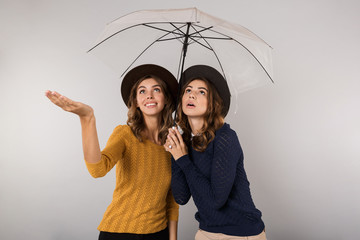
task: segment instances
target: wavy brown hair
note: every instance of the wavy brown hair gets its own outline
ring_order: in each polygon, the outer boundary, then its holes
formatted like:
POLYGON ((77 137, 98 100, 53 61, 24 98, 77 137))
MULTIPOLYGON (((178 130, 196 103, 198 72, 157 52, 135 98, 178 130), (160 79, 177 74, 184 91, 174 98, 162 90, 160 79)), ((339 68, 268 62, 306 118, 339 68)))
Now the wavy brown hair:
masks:
POLYGON ((143 140, 143 134, 146 127, 143 114, 138 106, 137 108, 137 99, 136 101, 138 87, 142 81, 147 80, 145 79, 153 78, 160 86, 165 98, 165 103, 164 108, 161 113, 159 121, 159 125, 160 127, 158 137, 162 145, 165 144, 166 138, 168 133, 168 129, 172 126, 173 122, 172 113, 175 109, 173 98, 167 85, 164 81, 157 77, 151 75, 147 75, 147 76, 140 78, 134 85, 131 90, 127 105, 128 109, 128 116, 127 125, 129 126, 136 137, 141 143, 143 140))
POLYGON ((197 77, 192 79, 185 84, 181 90, 179 99, 179 103, 177 109, 177 116, 176 121, 181 128, 184 132, 182 136, 186 144, 191 144, 194 149, 201 152, 205 151, 208 145, 215 137, 215 131, 222 127, 224 123, 224 119, 222 115, 222 110, 223 102, 221 98, 213 84, 204 78, 200 77, 197 77), (207 110, 204 116, 204 124, 200 131, 200 134, 193 137, 191 135, 191 128, 187 116, 183 113, 182 108, 182 99, 185 92, 186 87, 194 80, 199 80, 204 81, 208 89, 208 103, 207 110))

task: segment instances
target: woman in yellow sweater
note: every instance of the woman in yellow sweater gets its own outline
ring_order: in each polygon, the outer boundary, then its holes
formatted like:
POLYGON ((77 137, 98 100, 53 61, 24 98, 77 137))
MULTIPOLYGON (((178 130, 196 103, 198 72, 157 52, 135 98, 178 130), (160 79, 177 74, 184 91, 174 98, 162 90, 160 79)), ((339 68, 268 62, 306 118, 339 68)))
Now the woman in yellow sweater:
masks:
POLYGON ((120 125, 115 128, 104 149, 100 151, 96 127, 94 111, 91 107, 80 102, 73 101, 53 91, 47 91, 46 96, 55 104, 64 110, 79 115, 81 124, 83 148, 85 161, 90 174, 95 178, 105 176, 116 164, 116 185, 111 203, 108 207, 98 228, 100 232, 99 240, 124 239, 128 240, 132 239, 177 240, 177 224, 179 207, 175 202, 170 189, 171 175, 171 165, 170 154, 164 150, 163 145, 166 140, 168 129, 172 123, 172 114, 177 93, 178 87, 177 81, 171 73, 160 66, 148 64, 136 67, 127 73, 122 82, 121 91, 124 102, 129 107, 127 125, 120 125))

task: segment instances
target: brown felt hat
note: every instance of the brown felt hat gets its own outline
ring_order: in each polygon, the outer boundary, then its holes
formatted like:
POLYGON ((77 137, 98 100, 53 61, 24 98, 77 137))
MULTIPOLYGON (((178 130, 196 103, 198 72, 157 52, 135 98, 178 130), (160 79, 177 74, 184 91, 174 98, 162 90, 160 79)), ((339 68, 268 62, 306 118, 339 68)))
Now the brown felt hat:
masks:
POLYGON ((187 84, 188 82, 197 78, 204 78, 213 84, 219 95, 222 99, 223 101, 223 105, 222 114, 224 118, 227 114, 229 110, 230 104, 230 98, 231 96, 227 82, 221 73, 219 72, 215 69, 209 66, 205 65, 195 65, 186 69, 181 77, 180 84, 182 90, 183 86, 187 84))
POLYGON ((130 70, 124 77, 121 86, 121 95, 126 106, 130 96, 130 92, 132 88, 136 83, 140 79, 147 76, 154 76, 159 78, 165 82, 172 96, 174 104, 177 98, 178 90, 178 83, 176 79, 171 72, 164 68, 160 66, 153 64, 145 64, 136 67, 130 70))

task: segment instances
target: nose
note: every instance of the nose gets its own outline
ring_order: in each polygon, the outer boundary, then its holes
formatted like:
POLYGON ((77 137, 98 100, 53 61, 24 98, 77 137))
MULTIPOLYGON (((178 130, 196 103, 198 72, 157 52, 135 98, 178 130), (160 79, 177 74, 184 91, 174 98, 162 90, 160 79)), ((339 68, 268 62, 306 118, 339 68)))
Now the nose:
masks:
POLYGON ((195 95, 191 92, 190 94, 189 92, 189 98, 194 99, 195 99, 195 95))
POLYGON ((152 99, 153 97, 153 95, 151 91, 149 94, 148 92, 147 99, 152 99))

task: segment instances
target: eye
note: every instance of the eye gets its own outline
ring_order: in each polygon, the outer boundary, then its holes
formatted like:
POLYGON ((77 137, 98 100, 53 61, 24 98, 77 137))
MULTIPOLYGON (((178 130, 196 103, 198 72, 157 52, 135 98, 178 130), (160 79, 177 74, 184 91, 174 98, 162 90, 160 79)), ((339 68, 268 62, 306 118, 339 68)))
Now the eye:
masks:
POLYGON ((204 91, 200 91, 201 96, 202 95, 205 95, 207 93, 204 91))
POLYGON ((154 92, 161 92, 161 89, 160 88, 156 88, 155 87, 154 92))
POLYGON ((145 93, 145 90, 141 90, 140 89, 139 94, 141 94, 145 93))
POLYGON ((190 93, 191 91, 191 89, 187 89, 186 88, 185 93, 190 93))

